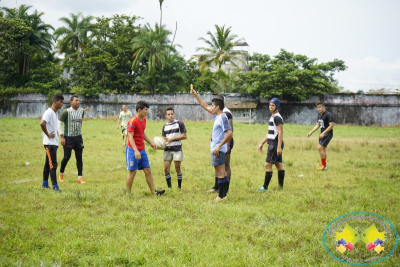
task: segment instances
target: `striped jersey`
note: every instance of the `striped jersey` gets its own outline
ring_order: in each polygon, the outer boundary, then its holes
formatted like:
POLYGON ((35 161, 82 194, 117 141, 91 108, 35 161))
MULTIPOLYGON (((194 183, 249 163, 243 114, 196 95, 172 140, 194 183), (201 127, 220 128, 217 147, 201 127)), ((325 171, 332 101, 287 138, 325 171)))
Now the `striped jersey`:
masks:
POLYGON ((272 115, 269 120, 268 135, 267 143, 269 144, 278 142, 278 133, 277 126, 281 125, 283 124, 283 120, 282 116, 278 113, 272 115))
POLYGON ((72 107, 66 108, 68 109, 63 110, 59 118, 59 120, 63 122, 65 124, 64 127, 64 136, 77 136, 81 135, 82 120, 84 116, 84 112, 83 108, 79 108, 75 111, 72 107))
MULTIPOLYGON (((163 126, 162 132, 162 136, 166 137, 167 138, 172 138, 177 137, 182 135, 182 133, 186 133, 187 131, 183 122, 176 120, 175 119, 172 123, 168 123, 163 126)), ((171 142, 166 146, 165 151, 181 151, 182 149, 182 144, 181 140, 177 140, 179 141, 175 141, 171 142)))

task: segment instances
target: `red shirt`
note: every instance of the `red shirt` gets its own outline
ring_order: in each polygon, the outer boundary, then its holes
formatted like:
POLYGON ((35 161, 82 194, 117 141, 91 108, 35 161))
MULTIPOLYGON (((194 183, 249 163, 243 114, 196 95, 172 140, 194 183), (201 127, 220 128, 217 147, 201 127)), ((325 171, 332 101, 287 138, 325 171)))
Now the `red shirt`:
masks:
MULTIPOLYGON (((139 151, 145 150, 144 139, 144 131, 146 127, 146 120, 144 117, 141 122, 137 116, 136 114, 135 116, 130 119, 127 125, 127 130, 128 132, 132 132, 134 133, 133 138, 136 146, 139 151)), ((132 148, 131 143, 130 145, 129 138, 128 139, 128 145, 131 149, 132 148)))

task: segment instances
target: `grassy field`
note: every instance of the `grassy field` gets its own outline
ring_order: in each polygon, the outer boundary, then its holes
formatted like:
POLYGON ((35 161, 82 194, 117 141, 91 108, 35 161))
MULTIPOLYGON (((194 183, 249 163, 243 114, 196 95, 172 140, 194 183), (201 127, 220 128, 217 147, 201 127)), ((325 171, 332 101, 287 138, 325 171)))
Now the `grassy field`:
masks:
MULTIPOLYGON (((329 255, 323 246, 322 235, 328 224, 337 217, 350 212, 362 211, 380 214, 400 229, 400 127, 373 127, 335 126, 333 139, 328 148, 328 172, 314 172, 320 163, 317 147, 317 132, 309 139, 304 136, 313 126, 284 125, 284 163, 286 168, 285 191, 253 192, 263 184, 265 153, 256 152, 257 146, 268 130, 266 125, 235 124, 235 144, 232 154, 232 182, 228 201, 215 204, 211 201, 214 195, 205 193, 213 184, 213 169, 210 163, 209 139, 212 122, 185 122, 189 137, 184 142, 183 182, 181 191, 177 190, 176 174, 172 167, 172 190, 160 197, 151 196, 142 171, 136 176, 131 197, 124 193, 127 172, 120 133, 116 128, 116 120, 85 120, 83 124, 84 154, 84 178, 88 184, 76 184, 77 173, 73 154, 66 170, 66 182, 60 184, 61 194, 41 188, 42 174, 45 157, 39 119, 1 118, 0 123, 0 266, 218 266, 345 266, 329 255)), ((163 171, 162 152, 147 147, 156 189, 166 188, 163 171)), ((148 121, 146 133, 151 138, 161 135, 162 122, 148 121)), ((375 266, 399 266, 399 247, 394 254, 375 266)), ((270 188, 277 186, 277 172, 275 168, 270 188)), ((59 165, 64 151, 59 146, 58 157, 59 165)))

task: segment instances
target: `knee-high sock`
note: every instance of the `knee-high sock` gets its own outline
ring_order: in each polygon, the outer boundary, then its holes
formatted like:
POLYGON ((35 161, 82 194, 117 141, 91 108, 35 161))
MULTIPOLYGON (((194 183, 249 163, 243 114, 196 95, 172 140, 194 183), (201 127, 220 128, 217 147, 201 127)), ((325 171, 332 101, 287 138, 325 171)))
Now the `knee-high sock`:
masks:
POLYGON ((265 179, 264 184, 263 188, 264 186, 264 189, 267 189, 271 180, 273 173, 274 172, 266 172, 265 175, 265 179))
POLYGON ((278 171, 278 178, 279 186, 282 187, 283 187, 285 174, 285 170, 282 170, 278 171))
POLYGON ((182 174, 178 175, 177 173, 178 187, 179 188, 181 188, 182 178, 182 174))
POLYGON ((226 196, 225 193, 225 178, 218 178, 218 185, 219 195, 217 195, 221 198, 224 198, 226 196))
POLYGON ((165 177, 167 184, 168 188, 169 188, 173 187, 171 185, 171 177, 170 173, 166 174, 165 173, 165 177))

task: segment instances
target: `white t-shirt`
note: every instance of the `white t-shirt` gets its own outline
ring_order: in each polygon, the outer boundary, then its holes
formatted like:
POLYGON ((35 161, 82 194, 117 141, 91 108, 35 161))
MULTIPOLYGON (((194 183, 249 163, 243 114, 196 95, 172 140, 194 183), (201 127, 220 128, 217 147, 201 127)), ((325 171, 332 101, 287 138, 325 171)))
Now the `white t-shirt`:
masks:
POLYGON ((53 138, 48 138, 42 131, 43 137, 43 145, 54 145, 58 146, 58 142, 59 142, 57 131, 58 123, 58 115, 52 108, 48 108, 43 115, 42 120, 46 121, 46 126, 48 134, 53 132, 56 136, 53 138))

